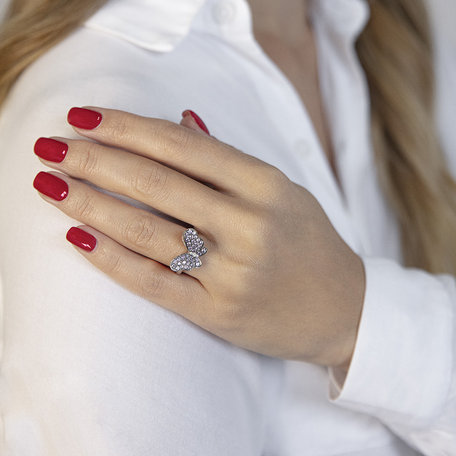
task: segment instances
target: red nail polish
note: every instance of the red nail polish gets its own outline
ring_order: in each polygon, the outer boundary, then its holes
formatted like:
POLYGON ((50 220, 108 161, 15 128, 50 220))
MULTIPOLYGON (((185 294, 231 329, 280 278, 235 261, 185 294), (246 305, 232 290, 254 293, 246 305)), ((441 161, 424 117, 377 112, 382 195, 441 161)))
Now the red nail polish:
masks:
POLYGON ((45 172, 39 172, 36 176, 33 182, 34 188, 45 195, 55 200, 60 201, 67 197, 68 193, 68 187, 67 183, 63 180, 57 177, 52 174, 45 172))
POLYGON ((70 124, 76 127, 83 129, 93 129, 100 124, 102 119, 102 115, 98 112, 83 108, 79 108, 75 107, 70 109, 68 113, 67 119, 70 124))
POLYGON ((95 248, 97 240, 94 236, 87 232, 81 229, 76 227, 72 227, 68 231, 66 235, 66 239, 73 244, 87 251, 91 251, 95 248))
POLYGON ((34 146, 34 150, 35 154, 44 159, 49 161, 56 162, 62 162, 65 157, 68 150, 68 145, 60 141, 55 140, 50 138, 39 138, 36 142, 34 146))
POLYGON ((210 135, 210 133, 207 127, 200 117, 194 112, 190 110, 185 110, 184 112, 183 110, 182 116, 191 115, 194 119, 198 125, 203 131, 209 135, 210 135))

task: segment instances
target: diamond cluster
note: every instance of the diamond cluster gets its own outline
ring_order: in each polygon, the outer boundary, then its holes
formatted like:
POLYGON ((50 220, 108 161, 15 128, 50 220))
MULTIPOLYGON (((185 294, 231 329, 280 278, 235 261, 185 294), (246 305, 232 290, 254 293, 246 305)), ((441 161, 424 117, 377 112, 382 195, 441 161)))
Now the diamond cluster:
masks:
POLYGON ((202 239, 198 235, 195 229, 189 228, 184 232, 183 236, 183 240, 189 252, 193 252, 200 256, 205 254, 207 252, 207 248, 203 247, 204 243, 202 239))
POLYGON ((202 263, 199 256, 207 253, 207 249, 204 245, 203 240, 198 235, 195 229, 189 227, 184 233, 182 237, 184 243, 188 250, 188 252, 179 255, 172 260, 170 267, 174 272, 181 273, 182 270, 190 270, 196 267, 200 267, 202 263))

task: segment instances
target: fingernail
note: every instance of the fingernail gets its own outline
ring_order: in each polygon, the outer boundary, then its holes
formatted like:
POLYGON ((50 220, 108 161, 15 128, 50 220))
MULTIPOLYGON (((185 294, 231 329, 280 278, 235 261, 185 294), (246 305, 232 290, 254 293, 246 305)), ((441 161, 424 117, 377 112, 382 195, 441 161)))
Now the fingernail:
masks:
POLYGON ((63 180, 57 177, 52 174, 45 172, 39 172, 36 176, 33 182, 34 188, 45 195, 55 200, 60 201, 67 197, 68 193, 68 187, 67 183, 63 180))
POLYGON ((102 117, 101 113, 92 110, 81 108, 74 107, 69 110, 67 118, 68 122, 72 125, 78 128, 91 130, 98 126, 101 123, 102 117))
POLYGON ((187 115, 191 115, 194 119, 200 128, 202 130, 209 135, 210 135, 210 133, 207 127, 200 117, 194 112, 190 110, 185 110, 184 112, 183 110, 182 116, 184 117, 187 115))
POLYGON ((62 162, 65 157, 68 150, 68 145, 62 142, 49 138, 39 138, 36 142, 34 146, 34 150, 35 154, 44 159, 49 161, 56 162, 62 162))
POLYGON ((94 236, 87 232, 81 229, 76 227, 72 227, 68 231, 66 235, 66 239, 73 244, 87 251, 91 251, 95 248, 97 240, 94 236))

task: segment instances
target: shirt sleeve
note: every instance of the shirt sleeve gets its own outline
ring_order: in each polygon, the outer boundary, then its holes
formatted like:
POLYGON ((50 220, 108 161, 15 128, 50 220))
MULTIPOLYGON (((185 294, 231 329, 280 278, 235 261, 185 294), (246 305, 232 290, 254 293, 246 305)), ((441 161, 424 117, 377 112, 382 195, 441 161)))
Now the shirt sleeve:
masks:
POLYGON ((426 455, 456 455, 456 391, 455 332, 456 282, 454 277, 448 274, 433 275, 420 269, 403 267, 393 260, 370 256, 361 256, 365 267, 366 275, 366 287, 365 298, 354 351, 346 376, 336 368, 328 367, 329 381, 328 400, 337 406, 365 413, 376 417, 411 446, 426 455))

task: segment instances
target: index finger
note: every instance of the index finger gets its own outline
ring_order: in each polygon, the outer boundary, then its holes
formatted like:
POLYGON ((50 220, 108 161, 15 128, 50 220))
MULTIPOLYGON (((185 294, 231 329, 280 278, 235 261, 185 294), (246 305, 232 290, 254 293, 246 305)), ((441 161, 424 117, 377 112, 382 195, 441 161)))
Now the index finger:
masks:
POLYGON ((151 158, 200 181, 209 183, 221 190, 231 194, 242 193, 242 188, 259 165, 265 163, 255 157, 244 153, 212 137, 201 134, 178 124, 164 119, 144 117, 123 111, 96 107, 71 108, 68 114, 68 121, 79 134, 105 144, 122 148, 142 156, 151 158))

